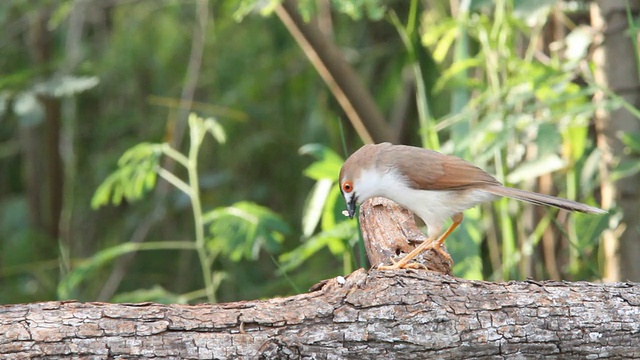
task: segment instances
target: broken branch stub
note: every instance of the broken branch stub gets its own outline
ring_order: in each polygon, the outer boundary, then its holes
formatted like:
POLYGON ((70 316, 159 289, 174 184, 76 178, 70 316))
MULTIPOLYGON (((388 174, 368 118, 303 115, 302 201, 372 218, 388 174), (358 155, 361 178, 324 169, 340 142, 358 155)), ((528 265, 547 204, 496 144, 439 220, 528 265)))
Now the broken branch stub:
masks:
MULTIPOLYGON (((384 198, 373 198, 364 202, 361 207, 359 219, 367 256, 372 267, 376 267, 382 264, 391 264, 391 260, 398 261, 417 246, 429 238, 420 230, 416 223, 412 212, 401 207, 392 201, 384 198)), ((427 270, 451 275, 453 264, 441 254, 430 248, 413 260, 423 266, 427 270)), ((444 252, 447 249, 443 247, 444 252)))

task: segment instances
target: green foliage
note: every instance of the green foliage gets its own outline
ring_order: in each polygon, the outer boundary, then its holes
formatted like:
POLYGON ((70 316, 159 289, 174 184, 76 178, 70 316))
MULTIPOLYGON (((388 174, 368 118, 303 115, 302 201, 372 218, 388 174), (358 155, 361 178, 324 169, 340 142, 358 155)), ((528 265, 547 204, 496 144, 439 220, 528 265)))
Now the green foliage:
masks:
MULTIPOLYGON (((195 221, 195 238, 193 242, 169 242, 126 243, 106 248, 98 252, 74 268, 58 285, 58 297, 65 299, 70 298, 80 283, 95 275, 97 269, 127 253, 143 250, 171 249, 176 250, 194 250, 198 253, 205 284, 205 294, 210 302, 215 302, 215 292, 222 278, 222 272, 213 275, 210 268, 219 253, 228 256, 231 261, 238 262, 243 258, 256 260, 261 249, 274 253, 278 251, 286 233, 290 231, 287 225, 279 216, 269 209, 246 201, 237 203, 232 206, 216 208, 206 213, 202 212, 199 198, 200 192, 197 168, 199 150, 207 132, 220 143, 226 142, 226 134, 221 125, 213 118, 204 119, 192 113, 189 117, 190 141, 190 148, 187 157, 166 144, 140 143, 124 153, 118 163, 119 168, 98 187, 92 201, 92 206, 96 208, 110 203, 118 205, 125 199, 129 201, 138 200, 154 186, 158 174, 190 197, 195 221), (170 157, 188 170, 189 181, 185 182, 172 173, 161 167, 160 160, 163 154, 170 157), (205 226, 208 231, 205 235, 205 226)), ((147 300, 171 299, 176 300, 176 296, 156 287, 151 291, 135 291, 116 298, 141 300, 146 296, 153 296, 147 300)))
POLYGON ((130 253, 145 250, 159 250, 163 249, 176 250, 192 250, 195 248, 193 244, 188 242, 167 242, 125 243, 103 249, 94 254, 90 257, 82 261, 77 265, 59 282, 57 291, 58 298, 63 300, 70 299, 75 297, 75 292, 81 283, 95 276, 97 270, 121 256, 130 253))
MULTIPOLYGON (((385 1, 377 0, 331 0, 331 6, 338 12, 346 15, 355 20, 359 20, 366 16, 369 20, 380 20, 384 16, 386 9, 385 1)), ((237 7, 234 13, 234 19, 238 22, 252 12, 258 12, 264 16, 270 15, 276 6, 278 6, 283 0, 256 1, 258 0, 242 0, 238 2, 237 7)), ((301 0, 298 4, 299 13, 307 20, 316 13, 316 2, 311 0, 301 0)))
POLYGON ((265 207, 249 202, 243 201, 228 207, 220 207, 205 213, 203 217, 205 224, 209 223, 209 238, 207 242, 210 251, 214 253, 220 253, 227 256, 233 261, 238 261, 244 258, 252 260, 256 260, 261 249, 265 250, 270 253, 277 253, 280 249, 285 235, 291 231, 288 226, 277 214, 265 207))
POLYGON ((183 295, 173 293, 158 285, 152 287, 147 289, 139 289, 125 293, 121 293, 113 297, 111 301, 115 303, 129 303, 152 302, 163 304, 189 304, 189 299, 183 295))
POLYGON ((308 155, 313 156, 316 160, 304 170, 304 174, 311 179, 318 181, 325 179, 330 179, 335 181, 342 165, 344 161, 336 152, 321 144, 307 144, 299 149, 299 155, 308 155))
MULTIPOLYGON (((441 146, 443 150, 469 159, 479 166, 498 175, 498 180, 524 188, 535 178, 552 174, 561 186, 560 195, 575 199, 579 196, 576 179, 580 177, 582 186, 593 190, 597 181, 590 167, 581 174, 581 165, 594 154, 594 145, 589 138, 589 121, 599 106, 612 106, 607 101, 597 104, 590 100, 598 89, 593 83, 582 87, 575 80, 581 76, 591 36, 578 27, 568 36, 562 52, 553 52, 549 61, 542 63, 533 57, 549 7, 555 5, 550 2, 537 4, 534 10, 525 2, 500 1, 492 3, 473 2, 457 19, 449 18, 432 25, 425 24, 422 42, 444 70, 434 87, 435 92, 461 93, 459 98, 468 98, 465 107, 453 102, 451 114, 439 120, 435 130, 450 139, 441 146), (461 42, 466 44, 464 52, 457 47, 461 42), (535 157, 526 156, 529 151, 535 151, 535 157), (521 44, 529 45, 518 53, 521 44)), ((501 246, 489 246, 490 255, 494 269, 484 269, 490 278, 518 278, 529 275, 530 269, 517 268, 521 258, 534 256, 530 249, 540 238, 526 238, 516 230, 527 227, 522 223, 521 210, 507 200, 495 201, 495 213, 483 213, 482 218, 464 219, 462 231, 454 233, 450 241, 453 257, 477 264, 481 263, 483 235, 475 230, 483 224, 493 224, 501 230, 487 243, 501 246)), ((591 232, 582 232, 578 241, 576 222, 570 221, 568 235, 570 244, 595 244, 602 227, 589 227, 591 232)), ((574 246, 570 255, 568 271, 576 273, 586 246, 574 246)), ((478 277, 471 267, 459 263, 453 271, 464 277, 478 277)))
POLYGON ((384 1, 378 0, 348 0, 350 1, 335 0, 331 1, 333 7, 339 12, 347 15, 354 20, 360 20, 366 15, 367 18, 371 20, 381 20, 387 9, 384 1))
MULTIPOLYGON (((277 16, 269 16, 280 1, 210 1, 212 11, 206 30, 202 65, 190 107, 204 116, 190 119, 189 145, 138 144, 146 138, 181 144, 175 132, 187 99, 181 99, 197 20, 195 2, 120 2, 110 7, 92 9, 92 17, 75 8, 83 2, 0 2, 1 45, 2 49, 0 87, 0 282, 4 290, 1 302, 28 302, 63 297, 94 300, 122 255, 138 252, 113 301, 193 302, 218 295, 224 301, 289 294, 330 276, 348 273, 353 266, 353 251, 358 239, 357 222, 341 216, 344 205, 335 182, 342 158, 328 149, 359 142, 350 131, 343 132, 337 120, 342 111, 277 16), (43 99, 56 99, 61 112, 58 149, 64 172, 63 214, 57 226, 48 225, 50 176, 34 169, 48 169, 47 115, 43 99), (35 43, 29 34, 38 34, 35 19, 48 14, 44 41, 35 43), (158 176, 173 185, 177 192, 152 191, 158 176), (207 222, 213 212, 231 223, 207 222), (58 226, 60 238, 49 238, 47 228, 58 226), (180 241, 140 241, 140 233, 147 239, 189 239, 180 241), (82 32, 71 24, 71 16, 82 21, 82 32), (259 207, 250 211, 236 209, 240 203, 259 207), (176 164, 175 169, 161 167, 169 157, 176 164), (297 150, 315 160, 304 172, 309 157, 295 155, 297 150), (278 277, 274 257, 282 261, 278 277), (45 63, 35 56, 49 53, 45 63), (89 202, 100 211, 86 211, 89 202), (235 210, 249 215, 234 216, 235 210)), ((639 111, 609 90, 594 86, 585 55, 592 38, 579 26, 564 39, 556 39, 548 54, 538 46, 550 1, 463 1, 456 17, 451 17, 448 3, 358 1, 331 1, 331 35, 375 97, 381 110, 397 125, 396 110, 407 120, 402 142, 425 145, 464 157, 516 187, 536 189, 534 175, 550 176, 560 195, 593 203, 592 194, 597 191, 600 154, 594 148, 589 121, 595 105, 607 110, 622 106, 640 117, 639 111), (595 104, 590 97, 597 89, 605 92, 608 98, 595 104), (417 115, 409 100, 417 84, 417 115)), ((619 221, 620 213, 608 217, 570 216, 568 222, 550 212, 528 224, 529 210, 507 200, 466 212, 464 223, 446 243, 456 261, 455 273, 464 277, 498 279, 549 276, 538 247, 548 227, 567 232, 557 257, 568 265, 559 271, 564 278, 597 277, 598 234, 606 221, 619 221)), ((639 172, 636 161, 620 162, 615 178, 639 172)), ((297 4, 304 17, 316 14, 318 2, 305 0, 297 4)), ((629 154, 637 154, 638 134, 623 135, 629 154)), ((637 23, 629 12, 630 34, 637 34, 637 23)))
POLYGON ((91 201, 91 205, 94 210, 109 204, 120 205, 123 199, 125 199, 130 202, 141 199, 147 191, 151 190, 155 186, 157 177, 157 169, 162 151, 163 144, 141 143, 126 151, 118 161, 118 169, 106 178, 96 191, 91 201))
POLYGON ((359 240, 357 222, 345 218, 342 214, 344 207, 341 194, 337 185, 337 175, 344 161, 341 157, 332 150, 320 144, 308 144, 300 148, 299 153, 303 155, 312 155, 316 160, 303 171, 306 176, 316 181, 316 183, 308 195, 303 209, 302 220, 303 234, 306 238, 302 245, 291 251, 281 255, 279 259, 282 264, 281 271, 289 271, 298 267, 313 256, 326 247, 333 255, 342 257, 344 273, 351 273, 352 265, 351 247, 359 240), (320 230, 317 234, 313 234, 320 223, 320 230))
POLYGON ((626 133, 621 135, 621 139, 623 143, 627 148, 628 153, 637 159, 622 161, 618 166, 611 174, 612 180, 617 180, 640 173, 640 133, 626 133))

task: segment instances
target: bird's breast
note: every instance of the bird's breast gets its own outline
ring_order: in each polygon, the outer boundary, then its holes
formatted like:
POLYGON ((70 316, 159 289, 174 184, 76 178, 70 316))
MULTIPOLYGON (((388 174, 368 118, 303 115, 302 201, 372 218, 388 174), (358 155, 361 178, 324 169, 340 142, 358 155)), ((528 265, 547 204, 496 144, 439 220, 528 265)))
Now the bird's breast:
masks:
POLYGON ((383 173, 373 170, 368 170, 363 172, 362 182, 358 184, 358 193, 362 202, 368 198, 378 196, 390 199, 419 216, 427 225, 441 223, 448 219, 452 216, 483 202, 494 200, 497 196, 478 189, 448 190, 425 190, 413 188, 405 178, 395 170, 388 171, 383 173))

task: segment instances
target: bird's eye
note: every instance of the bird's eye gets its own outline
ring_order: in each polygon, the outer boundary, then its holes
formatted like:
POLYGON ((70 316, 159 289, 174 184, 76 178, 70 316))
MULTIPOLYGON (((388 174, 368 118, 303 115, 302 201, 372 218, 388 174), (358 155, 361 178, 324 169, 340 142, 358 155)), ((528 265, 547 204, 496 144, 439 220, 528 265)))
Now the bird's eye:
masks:
POLYGON ((347 181, 342 184, 342 190, 346 193, 351 193, 353 190, 353 186, 351 181, 347 181))

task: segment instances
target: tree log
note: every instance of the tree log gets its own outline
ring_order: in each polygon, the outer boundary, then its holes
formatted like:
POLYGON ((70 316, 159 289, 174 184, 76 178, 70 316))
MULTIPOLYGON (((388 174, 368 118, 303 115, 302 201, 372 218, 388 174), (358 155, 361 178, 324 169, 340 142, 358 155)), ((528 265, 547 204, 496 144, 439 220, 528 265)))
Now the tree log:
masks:
MULTIPOLYGON (((375 267, 384 264, 390 264, 390 259, 397 261, 413 250, 419 244, 429 239, 423 234, 416 224, 413 213, 401 207, 392 201, 384 198, 377 197, 367 200, 362 204, 359 217, 364 244, 370 264, 375 267)), ((453 263, 439 252, 431 248, 417 257, 414 262, 420 265, 423 269, 449 275, 452 275, 453 263)), ((446 246, 442 249, 446 252, 446 246)))
MULTIPOLYGON (((431 358, 445 359, 512 358, 640 358, 640 284, 627 282, 606 284, 531 281, 502 283, 463 280, 450 276, 451 264, 435 251, 428 251, 416 259, 423 268, 397 271, 359 270, 345 278, 339 277, 325 281, 308 293, 285 298, 218 304, 182 305, 51 302, 0 306, 0 359, 87 357, 96 359, 155 358, 210 359, 244 358, 255 359, 337 359, 366 358, 404 359, 431 358)), ((411 250, 415 241, 424 241, 425 237, 415 225, 411 213, 384 199, 373 199, 362 205, 360 218, 369 259, 376 266, 411 250)))
POLYGON ((346 278, 331 279, 318 291, 285 298, 211 305, 110 304, 105 303, 53 302, 2 306, 0 310, 0 353, 2 358, 15 359, 38 357, 142 358, 149 357, 195 359, 257 358, 270 359, 429 358, 452 359, 487 358, 640 358, 640 285, 633 283, 600 284, 532 281, 501 283, 464 280, 426 271, 365 271, 361 269, 346 278))

